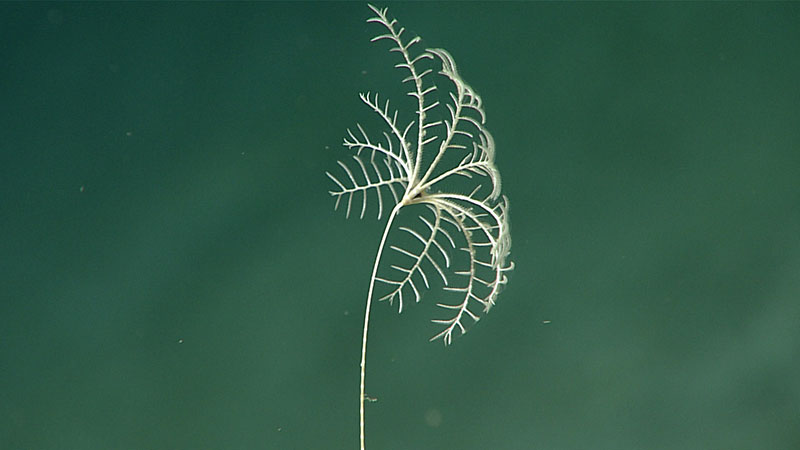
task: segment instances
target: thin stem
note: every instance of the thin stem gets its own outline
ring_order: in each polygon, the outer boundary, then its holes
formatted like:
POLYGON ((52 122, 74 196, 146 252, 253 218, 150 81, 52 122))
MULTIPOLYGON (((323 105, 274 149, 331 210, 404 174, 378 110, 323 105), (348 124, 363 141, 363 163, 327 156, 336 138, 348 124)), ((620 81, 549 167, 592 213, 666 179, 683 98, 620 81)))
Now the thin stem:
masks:
POLYGON ((419 185, 425 185, 443 156, 453 139, 456 133, 456 128, 461 117, 461 112, 462 108, 461 97, 459 97, 455 105, 455 110, 452 115, 452 123, 448 129, 447 135, 442 142, 435 158, 419 182, 419 185))
POLYGON ((393 221, 399 211, 404 204, 400 201, 393 209, 385 226, 384 232, 377 252, 370 281, 368 296, 366 302, 362 342, 360 368, 360 450, 365 450, 365 412, 364 408, 365 400, 365 371, 367 340, 368 329, 373 292, 378 268, 385 243, 393 221))

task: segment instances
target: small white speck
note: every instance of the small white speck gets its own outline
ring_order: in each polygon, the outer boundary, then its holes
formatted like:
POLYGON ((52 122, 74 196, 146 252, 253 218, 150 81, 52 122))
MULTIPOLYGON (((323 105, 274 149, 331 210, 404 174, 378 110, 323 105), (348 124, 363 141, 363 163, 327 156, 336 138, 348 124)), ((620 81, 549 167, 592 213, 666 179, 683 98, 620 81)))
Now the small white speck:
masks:
POLYGON ((552 322, 549 320, 543 320, 542 323, 545 324, 549 324, 552 322))
POLYGON ((425 411, 424 417, 425 423, 429 426, 434 428, 439 427, 442 423, 442 418, 443 420, 442 414, 437 408, 433 408, 425 411))

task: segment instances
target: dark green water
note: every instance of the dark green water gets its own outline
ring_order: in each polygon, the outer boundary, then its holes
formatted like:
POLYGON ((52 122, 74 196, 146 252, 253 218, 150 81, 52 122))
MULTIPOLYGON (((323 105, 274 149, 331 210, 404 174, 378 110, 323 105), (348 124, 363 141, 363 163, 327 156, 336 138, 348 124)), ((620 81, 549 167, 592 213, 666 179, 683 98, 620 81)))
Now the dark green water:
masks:
MULTIPOLYGON (((378 29, 364 22, 370 12, 364 4, 204 3, 2 3, 0 18, 0 449, 356 449, 358 434, 358 364, 364 296, 381 225, 371 218, 347 220, 333 209, 326 172, 348 153, 339 146, 347 128, 370 117, 356 93, 369 90, 392 93, 400 77, 385 46, 368 44, 378 29)), ((483 96, 511 211, 516 268, 494 311, 449 348, 433 342, 436 291, 398 316, 395 309, 378 303, 373 310, 368 371, 367 435, 369 449, 800 449, 800 5, 793 3, 466 3, 391 4, 390 12, 430 47, 446 47, 454 56, 464 77, 483 96)))

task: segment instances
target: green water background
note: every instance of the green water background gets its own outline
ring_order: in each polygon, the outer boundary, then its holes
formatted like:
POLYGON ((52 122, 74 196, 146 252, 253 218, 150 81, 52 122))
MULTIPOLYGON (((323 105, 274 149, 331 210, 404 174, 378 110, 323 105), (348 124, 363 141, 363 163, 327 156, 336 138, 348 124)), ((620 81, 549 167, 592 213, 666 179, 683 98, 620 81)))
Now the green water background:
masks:
MULTIPOLYGON (((0 15, 0 449, 357 449, 358 364, 364 296, 381 225, 373 219, 347 220, 334 209, 325 172, 348 153, 339 146, 347 128, 370 117, 357 92, 394 89, 400 78, 385 47, 368 43, 378 29, 365 23, 370 11, 361 3, 2 3, 0 15)), ((399 316, 389 305, 375 305, 368 368, 368 442, 371 449, 800 449, 800 4, 736 3, 391 3, 390 12, 430 47, 446 47, 455 57, 462 74, 484 98, 506 192, 512 204, 514 273, 495 310, 449 348, 426 341, 434 332, 435 292, 399 316)))

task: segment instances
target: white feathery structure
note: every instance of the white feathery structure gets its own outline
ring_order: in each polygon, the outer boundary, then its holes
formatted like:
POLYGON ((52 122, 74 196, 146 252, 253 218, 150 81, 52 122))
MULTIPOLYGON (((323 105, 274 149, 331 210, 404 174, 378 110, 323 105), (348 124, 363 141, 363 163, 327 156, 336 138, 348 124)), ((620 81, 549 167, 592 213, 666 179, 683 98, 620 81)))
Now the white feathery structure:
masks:
POLYGON ((416 102, 415 117, 405 123, 400 113, 376 93, 359 94, 363 103, 380 118, 384 126, 378 138, 373 137, 360 125, 348 131, 343 145, 355 153, 340 164, 341 175, 327 174, 336 186, 330 193, 335 199, 335 208, 345 204, 348 218, 355 207, 362 219, 366 215, 367 204, 377 200, 377 216, 380 220, 388 210, 388 217, 374 263, 367 296, 361 355, 360 430, 360 448, 364 450, 364 387, 367 334, 372 300, 378 283, 388 291, 379 300, 397 301, 399 312, 410 297, 419 303, 422 288, 430 289, 433 277, 440 279, 444 290, 454 292, 458 299, 455 303, 437 303, 448 315, 432 320, 444 328, 430 340, 441 338, 446 345, 450 344, 455 330, 463 334, 469 321, 475 322, 493 306, 513 264, 509 259, 511 243, 507 198, 501 194, 501 179, 494 162, 495 143, 485 124, 486 118, 481 99, 460 76, 452 56, 446 50, 434 48, 415 53, 420 37, 403 40, 404 29, 387 16, 387 10, 368 5, 375 15, 367 21, 381 25, 385 32, 373 38, 372 42, 387 40, 393 45, 389 51, 399 53, 401 61, 394 66, 408 73, 403 82, 411 85, 408 93, 416 102), (388 245, 401 262, 384 267, 381 263, 388 236, 400 210, 413 205, 424 205, 413 225, 396 227, 411 245, 388 245), (469 194, 452 192, 450 180, 464 176, 473 188, 469 194), (431 66, 442 67, 435 74, 431 66), (436 114, 438 120, 428 118, 436 114))

